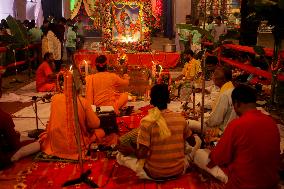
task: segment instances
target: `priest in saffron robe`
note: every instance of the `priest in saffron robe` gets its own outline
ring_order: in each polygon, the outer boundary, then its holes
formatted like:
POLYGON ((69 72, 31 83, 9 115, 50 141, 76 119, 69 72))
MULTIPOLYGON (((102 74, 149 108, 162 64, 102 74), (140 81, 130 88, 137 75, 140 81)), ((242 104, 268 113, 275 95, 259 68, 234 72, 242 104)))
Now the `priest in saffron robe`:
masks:
POLYGON ((38 92, 48 92, 55 91, 56 87, 55 84, 56 74, 52 73, 55 68, 53 54, 48 52, 44 54, 44 60, 38 68, 36 72, 36 88, 38 92))
MULTIPOLYGON (((47 127, 47 131, 41 135, 40 139, 41 143, 41 150, 46 153, 46 154, 68 159, 78 159, 78 148, 76 140, 75 124, 72 91, 72 76, 68 75, 64 80, 64 94, 57 94, 52 98, 50 119, 47 127)), ((82 97, 78 95, 77 100, 79 125, 81 133, 81 144, 83 155, 85 155, 89 145, 93 142, 98 142, 102 140, 105 135, 104 131, 100 127, 100 121, 97 115, 92 109, 90 104, 82 97)))
POLYGON ((101 55, 97 57, 96 62, 96 66, 98 73, 86 77, 86 98, 88 102, 88 103, 93 104, 97 106, 113 106, 116 113, 119 113, 119 109, 124 106, 125 106, 128 100, 128 93, 121 93, 117 90, 121 87, 123 87, 128 86, 130 77, 126 74, 124 74, 123 78, 119 77, 117 74, 113 73, 107 72, 107 59, 105 55, 101 55))

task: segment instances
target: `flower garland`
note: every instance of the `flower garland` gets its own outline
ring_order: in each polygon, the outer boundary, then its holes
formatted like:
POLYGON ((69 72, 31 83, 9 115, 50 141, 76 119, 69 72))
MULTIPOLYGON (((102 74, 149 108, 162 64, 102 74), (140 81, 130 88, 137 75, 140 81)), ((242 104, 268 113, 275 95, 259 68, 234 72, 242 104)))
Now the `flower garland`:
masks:
POLYGON ((153 20, 153 28, 160 29, 162 24, 161 25, 161 20, 163 8, 161 7, 163 7, 162 0, 156 0, 155 8, 154 12, 155 12, 153 16, 154 16, 155 20, 153 20))
POLYGON ((150 51, 150 44, 151 46, 150 38, 151 32, 149 28, 151 28, 152 24, 151 20, 152 14, 151 0, 129 0, 119 1, 109 0, 105 0, 105 2, 102 6, 104 11, 102 11, 103 13, 102 17, 103 21, 102 22, 103 40, 106 45, 107 49, 111 51, 117 51, 118 48, 125 48, 131 50, 140 51, 150 51), (120 4, 129 5, 134 8, 138 6, 142 7, 141 14, 139 12, 139 15, 141 19, 141 24, 143 36, 141 40, 134 42, 121 42, 113 41, 112 38, 112 29, 115 23, 113 18, 112 11, 112 7, 117 5, 115 4, 120 4))

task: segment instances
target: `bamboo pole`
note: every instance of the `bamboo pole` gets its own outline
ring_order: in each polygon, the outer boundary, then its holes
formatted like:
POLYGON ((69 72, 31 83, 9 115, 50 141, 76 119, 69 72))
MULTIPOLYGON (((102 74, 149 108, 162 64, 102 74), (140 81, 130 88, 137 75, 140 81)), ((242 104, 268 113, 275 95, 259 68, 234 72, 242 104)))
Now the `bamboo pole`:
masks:
POLYGON ((80 130, 78 114, 77 93, 78 86, 76 86, 77 81, 75 81, 75 78, 73 74, 72 75, 73 79, 72 88, 72 96, 73 102, 74 116, 76 136, 76 140, 78 147, 78 152, 79 158, 78 156, 79 163, 81 174, 85 173, 84 172, 83 163, 82 151, 81 140, 81 130, 80 130))
POLYGON ((205 68, 206 54, 206 50, 205 48, 204 52, 202 64, 202 92, 201 107, 200 111, 201 115, 201 134, 203 134, 204 126, 204 108, 205 92, 205 68))
POLYGON ((193 107, 192 114, 193 112, 193 117, 195 117, 196 113, 195 106, 196 108, 196 98, 195 87, 195 83, 193 80, 192 84, 192 88, 193 100, 193 107))
POLYGON ((205 4, 204 13, 204 18, 203 29, 205 29, 206 22, 207 18, 206 15, 207 9, 206 11, 207 7, 207 0, 205 0, 205 4))

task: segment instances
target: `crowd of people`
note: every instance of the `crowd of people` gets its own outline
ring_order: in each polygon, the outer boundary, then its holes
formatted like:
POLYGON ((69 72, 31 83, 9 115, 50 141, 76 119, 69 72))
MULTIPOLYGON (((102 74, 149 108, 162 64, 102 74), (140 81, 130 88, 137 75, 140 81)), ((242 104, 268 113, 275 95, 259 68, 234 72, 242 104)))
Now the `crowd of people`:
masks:
MULTIPOLYGON (((204 39, 208 39, 208 36, 203 36, 205 35, 201 34, 199 30, 201 29, 199 18, 193 21, 191 18, 191 15, 186 15, 186 20, 185 24, 190 25, 193 27, 191 29, 187 28, 177 28, 177 34, 179 38, 179 42, 180 50, 183 51, 190 49, 195 53, 198 53, 201 49, 201 43, 204 39)), ((213 38, 213 42, 217 42, 220 41, 220 37, 226 35, 227 33, 227 29, 226 24, 222 23, 222 19, 221 16, 219 16, 215 17, 215 24, 213 23, 214 19, 214 17, 210 15, 207 19, 207 23, 206 24, 205 29, 213 38)))
MULTIPOLYGON (((246 85, 234 85, 232 81, 232 70, 218 65, 218 57, 208 56, 205 61, 206 67, 212 76, 213 82, 216 88, 212 87, 207 93, 217 92, 217 96, 210 105, 212 110, 209 116, 205 121, 205 138, 198 136, 202 136, 200 122, 193 120, 187 119, 180 113, 173 112, 167 108, 170 101, 169 85, 163 84, 156 84, 151 88, 150 97, 150 108, 147 115, 142 119, 139 126, 121 137, 116 133, 108 134, 102 126, 98 113, 93 110, 91 105, 99 106, 112 106, 116 115, 119 115, 120 111, 128 102, 128 93, 121 93, 118 88, 129 85, 130 76, 126 74, 122 76, 107 71, 107 58, 104 54, 96 58, 96 67, 97 73, 89 75, 85 78, 86 82, 86 98, 80 96, 80 88, 77 89, 78 121, 81 132, 82 148, 85 152, 93 142, 117 146, 118 152, 116 159, 118 163, 131 169, 142 179, 159 180, 175 179, 187 172, 192 163, 207 171, 221 181, 226 183, 226 188, 251 189, 276 189, 279 181, 278 172, 280 161, 280 136, 278 128, 273 119, 256 109, 257 96, 255 90, 246 85), (210 143, 217 142, 214 148, 204 149, 204 143, 210 143)), ((1 127, 0 144, 0 165, 6 165, 21 158, 21 157, 40 150, 49 155, 70 159, 78 159, 78 152, 74 128, 68 124, 68 114, 70 106, 66 93, 70 86, 64 82, 64 93, 54 95, 51 102, 51 112, 49 121, 45 132, 40 136, 40 140, 30 141, 26 144, 21 144, 19 135, 15 130, 11 116, 0 110, 1 127)), ((56 90, 55 82, 57 78, 56 74, 60 69, 62 58, 62 49, 65 44, 70 64, 72 64, 72 56, 76 50, 76 41, 79 35, 77 32, 80 27, 74 26, 62 18, 57 24, 46 20, 41 28, 37 30, 31 22, 23 25, 30 27, 29 33, 33 42, 41 40, 42 44, 43 61, 36 71, 36 85, 37 91, 52 91, 56 90)), ((184 47, 187 61, 181 75, 175 79, 197 84, 202 72, 200 60, 196 59, 194 50, 184 47)), ((212 24, 213 18, 209 17, 207 30, 211 32, 216 42, 221 35, 226 33, 226 27, 221 22, 221 17, 215 19, 216 25, 212 24)), ((185 37, 183 45, 188 45, 189 38, 185 37)), ((195 38, 196 44, 201 43, 195 38)))

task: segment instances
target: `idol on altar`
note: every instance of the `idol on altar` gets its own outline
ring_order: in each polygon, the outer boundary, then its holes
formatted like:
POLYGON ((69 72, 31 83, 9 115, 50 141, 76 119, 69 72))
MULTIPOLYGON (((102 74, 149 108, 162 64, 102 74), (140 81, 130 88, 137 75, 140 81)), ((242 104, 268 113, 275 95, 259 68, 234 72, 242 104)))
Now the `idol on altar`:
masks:
POLYGON ((114 5, 113 14, 114 22, 113 35, 113 39, 114 41, 125 42, 132 42, 140 40, 141 36, 141 19, 139 15, 140 10, 139 6, 135 8, 131 8, 131 7, 126 5, 122 5, 123 7, 124 8, 120 9, 116 6, 120 6, 119 5, 115 6, 114 5))
POLYGON ((149 27, 154 23, 151 23, 149 18, 152 16, 152 12, 151 5, 150 1, 140 1, 132 0, 130 1, 106 1, 106 6, 104 6, 104 15, 102 25, 103 41, 106 45, 107 49, 111 51, 116 51, 120 47, 125 48, 129 51, 150 51, 150 31, 149 27))

